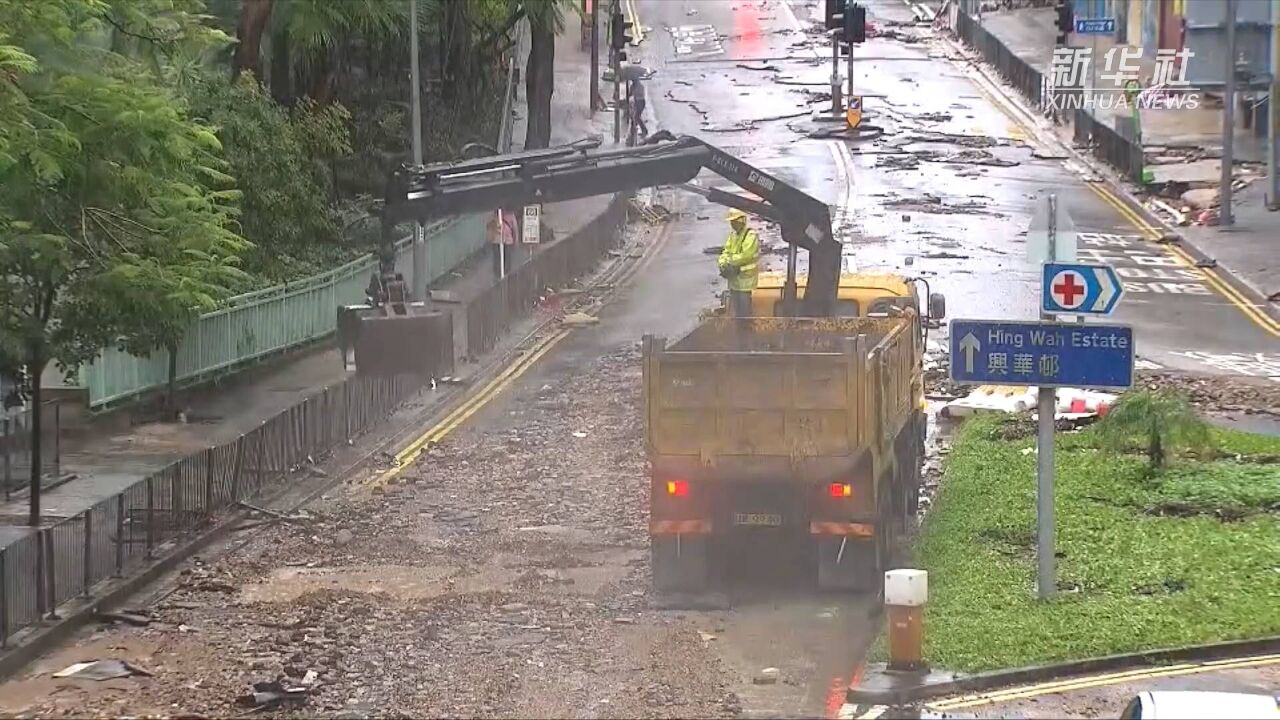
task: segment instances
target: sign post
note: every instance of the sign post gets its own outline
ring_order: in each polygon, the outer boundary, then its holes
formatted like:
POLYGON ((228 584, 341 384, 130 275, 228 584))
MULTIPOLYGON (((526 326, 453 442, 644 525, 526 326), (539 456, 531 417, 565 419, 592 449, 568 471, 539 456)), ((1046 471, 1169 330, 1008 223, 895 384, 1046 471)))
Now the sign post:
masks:
POLYGON ((1063 386, 1124 389, 1132 385, 1136 350, 1131 326, 1122 325, 1083 324, 1084 314, 1103 315, 1111 313, 1124 293, 1118 276, 1110 266, 1060 263, 1059 210, 1056 195, 1050 195, 1046 201, 1045 256, 1040 321, 952 320, 950 327, 951 379, 958 384, 994 384, 1038 387, 1037 526, 1037 585, 1039 598, 1046 599, 1056 593, 1054 478, 1054 443, 1057 387, 1063 386), (1057 313, 1080 314, 1080 323, 1059 323, 1057 313))

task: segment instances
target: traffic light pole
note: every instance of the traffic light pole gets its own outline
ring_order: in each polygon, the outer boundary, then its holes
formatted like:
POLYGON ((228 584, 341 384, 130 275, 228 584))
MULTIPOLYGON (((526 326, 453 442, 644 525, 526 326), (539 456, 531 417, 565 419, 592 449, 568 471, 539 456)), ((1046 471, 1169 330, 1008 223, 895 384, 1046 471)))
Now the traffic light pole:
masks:
POLYGON ((621 141, 621 107, 620 76, 621 66, 618 45, 620 40, 617 36, 617 29, 620 24, 617 19, 621 14, 619 0, 613 0, 611 4, 610 15, 611 20, 610 45, 611 50, 610 61, 613 72, 613 137, 615 145, 621 141))
POLYGON ((600 0, 588 0, 590 6, 589 19, 591 23, 590 40, 590 62, 591 74, 589 90, 590 94, 589 108, 593 114, 599 109, 599 78, 600 74, 599 61, 599 19, 597 9, 600 0))
POLYGON ((831 31, 832 43, 831 97, 832 99, 832 111, 833 115, 838 115, 842 113, 841 82, 839 74, 839 61, 840 31, 831 31))

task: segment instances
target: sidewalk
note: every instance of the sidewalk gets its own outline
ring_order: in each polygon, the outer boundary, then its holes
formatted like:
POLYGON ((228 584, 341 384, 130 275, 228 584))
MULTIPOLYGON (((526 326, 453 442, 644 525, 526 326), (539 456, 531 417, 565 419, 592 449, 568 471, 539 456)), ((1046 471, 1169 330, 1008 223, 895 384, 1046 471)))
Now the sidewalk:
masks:
MULTIPOLYGON (((1267 139, 1255 136, 1252 130, 1237 128, 1233 142, 1237 177, 1252 177, 1249 185, 1234 192, 1235 226, 1225 231, 1217 227, 1194 224, 1180 229, 1186 240, 1264 298, 1280 292, 1280 215, 1267 211, 1264 205, 1266 179, 1261 168, 1242 168, 1239 163, 1264 163, 1267 139)), ((1146 166, 1157 181, 1178 188, 1178 198, 1169 200, 1173 205, 1200 210, 1217 205, 1216 189, 1221 170, 1221 109, 1143 109, 1141 117, 1146 166)), ((1020 59, 1049 78, 1056 33, 1053 8, 1036 8, 983 13, 980 24, 1020 59)), ((1097 120, 1114 129, 1118 118, 1123 124, 1131 112, 1126 108, 1097 111, 1097 120)), ((1100 63, 1113 42, 1100 40, 1092 62, 1100 63)), ((1143 79, 1151 76, 1153 62, 1145 59, 1141 62, 1143 79)), ((1118 90, 1117 84, 1099 80, 1096 86, 1100 91, 1118 90)), ((1070 122, 1059 132, 1071 140, 1070 122)), ((1088 41, 1075 40, 1073 45, 1086 48, 1088 41)))
MULTIPOLYGON (((42 493, 42 516, 45 525, 77 515, 185 456, 231 441, 325 387, 340 382, 349 377, 331 340, 270 363, 250 369, 185 393, 182 405, 187 408, 188 423, 148 423, 124 429, 111 427, 111 420, 95 422, 63 442, 63 470, 76 478, 42 493)), ((556 93, 553 98, 553 143, 569 142, 600 131, 607 114, 599 112, 594 122, 587 109, 589 55, 577 47, 577 27, 572 25, 558 40, 556 58, 556 93)), ((494 269, 486 248, 432 287, 450 292, 454 301, 439 307, 454 312, 456 331, 465 345, 465 315, 467 303, 495 284, 494 269)), ((609 205, 610 197, 594 197, 550 205, 544 209, 544 223, 554 234, 534 251, 546 249, 552 239, 567 236, 601 215, 609 205)), ((35 532, 26 523, 29 501, 24 493, 0 505, 0 548, 35 532)), ((515 109, 514 149, 523 147, 525 107, 522 72, 515 109)))

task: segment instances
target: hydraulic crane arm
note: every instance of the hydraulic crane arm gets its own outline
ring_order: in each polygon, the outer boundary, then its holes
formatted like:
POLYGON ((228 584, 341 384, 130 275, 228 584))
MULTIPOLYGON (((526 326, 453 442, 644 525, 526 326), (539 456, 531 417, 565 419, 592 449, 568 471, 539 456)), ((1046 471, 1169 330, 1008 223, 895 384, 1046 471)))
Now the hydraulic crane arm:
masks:
POLYGON ((709 199, 778 222, 783 240, 792 246, 788 264, 787 299, 796 298, 796 248, 804 248, 809 254, 807 287, 798 315, 829 316, 834 307, 840 270, 841 247, 834 237, 827 204, 715 147, 691 136, 652 138, 648 145, 600 151, 596 142, 433 165, 399 168, 389 178, 382 218, 385 239, 396 224, 412 220, 422 223, 444 216, 549 202, 556 202, 647 187, 681 185, 709 199), (704 168, 714 172, 761 199, 687 185, 704 168))

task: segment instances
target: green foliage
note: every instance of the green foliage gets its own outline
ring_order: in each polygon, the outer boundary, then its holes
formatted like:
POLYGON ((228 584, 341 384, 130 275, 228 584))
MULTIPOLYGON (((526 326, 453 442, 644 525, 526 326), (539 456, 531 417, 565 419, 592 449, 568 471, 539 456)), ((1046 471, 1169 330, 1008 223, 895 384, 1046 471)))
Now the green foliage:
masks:
POLYGON ((144 335, 172 309, 180 321, 189 317, 190 307, 206 306, 232 291, 240 276, 235 263, 247 244, 232 229, 238 202, 214 132, 184 115, 182 104, 127 57, 92 50, 77 58, 76 37, 101 32, 112 4, 89 0, 54 2, 39 10, 6 14, 12 0, 0 0, 0 34, 19 36, 32 47, 50 48, 51 64, 24 61, 23 74, 9 78, 10 90, 22 103, 7 108, 16 121, 6 138, 0 171, 0 313, 0 344, 20 351, 34 375, 51 359, 71 370, 117 338, 144 335), (198 289, 183 300, 177 293, 198 289))
POLYGON ((1206 423, 1200 419, 1184 396, 1168 390, 1142 390, 1126 393, 1097 426, 1097 434, 1104 448, 1114 451, 1126 451, 1137 445, 1143 447, 1153 468, 1160 468, 1166 464, 1169 454, 1182 449, 1200 452, 1211 449, 1213 438, 1206 423))
POLYGON ((1023 452, 1034 440, 997 440, 999 418, 979 417, 962 428, 950 453, 938 496, 924 524, 918 550, 920 565, 931 573, 925 656, 933 666, 968 672, 1280 633, 1280 616, 1272 610, 1280 589, 1280 574, 1275 573, 1275 548, 1280 546, 1280 526, 1274 515, 1280 466, 1188 461, 1153 475, 1138 457, 1098 453, 1088 433, 1061 435, 1056 456, 1056 496, 1059 597, 1046 603, 1035 599, 1035 455, 1023 452), (1193 502, 1203 512, 1166 514, 1162 510, 1173 502, 1193 502), (1227 523, 1217 508, 1249 508, 1227 523))
POLYGON ((241 233, 257 245, 245 261, 263 281, 284 281, 315 272, 315 264, 304 259, 327 259, 321 247, 340 258, 349 254, 339 247, 340 233, 336 213, 329 200, 332 184, 328 163, 349 150, 346 128, 348 117, 341 106, 318 107, 304 102, 291 112, 281 107, 247 74, 234 83, 226 78, 206 75, 190 86, 188 96, 192 113, 212 125, 226 151, 231 174, 236 177, 242 196, 241 233))

